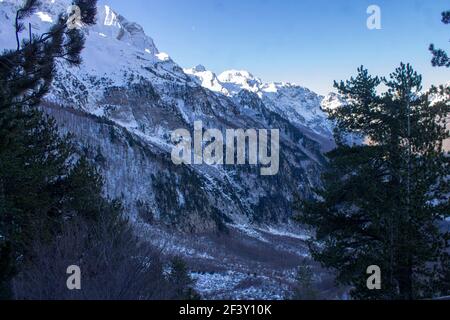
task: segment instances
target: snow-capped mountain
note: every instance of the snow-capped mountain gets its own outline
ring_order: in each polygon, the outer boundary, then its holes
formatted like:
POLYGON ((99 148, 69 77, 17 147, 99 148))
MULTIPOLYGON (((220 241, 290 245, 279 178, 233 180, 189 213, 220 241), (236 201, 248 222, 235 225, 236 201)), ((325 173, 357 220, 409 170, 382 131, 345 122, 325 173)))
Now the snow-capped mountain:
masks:
POLYGON ((238 94, 242 90, 246 90, 255 93, 259 93, 262 82, 260 79, 255 77, 247 71, 229 70, 221 73, 218 77, 222 84, 227 90, 231 94, 229 95, 234 95, 238 94))
POLYGON ((216 74, 211 71, 206 70, 206 69, 203 65, 199 65, 195 67, 188 69, 183 69, 186 74, 194 76, 193 79, 195 81, 205 88, 215 92, 218 92, 228 96, 230 95, 229 91, 224 87, 221 81, 217 78, 216 74))
POLYGON ((231 70, 225 71, 218 76, 211 71, 207 71, 204 66, 197 66, 196 68, 184 69, 185 73, 191 75, 193 79, 206 88, 232 98, 237 97, 242 90, 256 94, 270 110, 279 114, 290 121, 294 125, 302 126, 307 128, 324 137, 332 138, 332 124, 327 120, 327 115, 322 108, 323 103, 328 104, 332 103, 337 105, 341 102, 336 95, 331 95, 325 98, 303 87, 289 83, 266 83, 249 72, 242 70, 231 70))
MULTIPOLYGON (((214 262, 228 275, 219 277, 217 282, 223 282, 225 277, 235 279, 257 270, 265 289, 248 292, 242 290, 241 297, 261 298, 280 297, 283 287, 279 285, 279 279, 292 276, 293 269, 307 253, 303 241, 308 235, 289 223, 294 196, 311 197, 313 188, 320 184, 320 173, 326 162, 322 152, 333 145, 330 127, 321 108, 323 98, 307 89, 291 84, 266 84, 246 71, 227 71, 218 76, 201 66, 184 70, 165 53, 159 51, 152 40, 137 23, 130 22, 107 5, 102 4, 98 6, 97 25, 84 29, 86 44, 82 54, 83 64, 77 69, 60 62, 51 92, 42 104, 43 110, 55 118, 62 132, 71 132, 79 146, 101 170, 105 179, 105 194, 111 198, 121 199, 128 214, 143 237, 196 261, 214 262), (192 132, 194 121, 202 121, 205 128, 230 129, 280 129, 280 170, 278 176, 260 177, 258 166, 178 166, 172 163, 170 153, 173 146, 170 136, 175 129, 184 128, 192 132), (281 267, 275 270, 272 262, 265 264, 261 251, 279 258, 281 267), (232 237, 224 245, 212 234, 226 230, 232 237)), ((21 0, 1 0, 0 5, 0 50, 15 48, 14 17, 21 0)), ((70 0, 43 0, 39 11, 30 18, 33 33, 43 33, 70 4, 70 0)), ((29 35, 27 29, 21 36, 29 35)))
POLYGON ((324 97, 321 103, 321 106, 322 110, 326 111, 327 110, 333 110, 340 107, 345 104, 345 103, 342 97, 335 93, 329 93, 328 95, 324 97))

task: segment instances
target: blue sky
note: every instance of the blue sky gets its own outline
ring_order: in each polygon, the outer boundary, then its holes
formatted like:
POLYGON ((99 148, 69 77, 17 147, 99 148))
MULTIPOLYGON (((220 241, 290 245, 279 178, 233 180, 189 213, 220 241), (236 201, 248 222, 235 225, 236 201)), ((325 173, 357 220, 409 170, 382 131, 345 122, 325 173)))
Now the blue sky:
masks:
POLYGON ((167 52, 181 67, 191 67, 200 64, 217 73, 230 69, 245 69, 266 81, 290 81, 307 87, 321 94, 331 91, 333 80, 344 80, 355 74, 357 66, 364 64, 373 74, 387 75, 402 61, 411 63, 424 77, 425 86, 442 83, 450 81, 450 70, 443 68, 437 69, 430 66, 430 55, 427 49, 431 42, 450 51, 450 26, 440 23, 440 12, 450 9, 450 1, 444 0, 232 0, 103 0, 124 16, 142 25, 148 35, 152 37, 160 51, 167 52), (377 4, 381 9, 382 30, 370 30, 365 26, 369 15, 365 12, 370 4, 377 4))

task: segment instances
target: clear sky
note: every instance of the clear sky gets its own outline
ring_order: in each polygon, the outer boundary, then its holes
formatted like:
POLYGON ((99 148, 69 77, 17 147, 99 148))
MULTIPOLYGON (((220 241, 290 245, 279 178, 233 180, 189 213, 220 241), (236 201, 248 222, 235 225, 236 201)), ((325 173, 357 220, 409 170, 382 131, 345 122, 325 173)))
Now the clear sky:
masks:
POLYGON ((441 23, 441 11, 450 10, 450 0, 232 0, 102 0, 129 20, 137 22, 143 26, 147 34, 153 38, 159 50, 168 53, 181 67, 190 67, 200 64, 217 73, 230 69, 245 69, 266 81, 291 81, 323 94, 331 91, 333 80, 344 80, 355 74, 357 67, 363 64, 374 74, 387 75, 402 61, 411 63, 424 77, 424 86, 450 82, 450 69, 431 67, 428 46, 433 42, 438 47, 450 51, 450 26, 441 23), (369 30, 365 24, 369 15, 365 12, 370 4, 378 5, 381 9, 382 30, 369 30))

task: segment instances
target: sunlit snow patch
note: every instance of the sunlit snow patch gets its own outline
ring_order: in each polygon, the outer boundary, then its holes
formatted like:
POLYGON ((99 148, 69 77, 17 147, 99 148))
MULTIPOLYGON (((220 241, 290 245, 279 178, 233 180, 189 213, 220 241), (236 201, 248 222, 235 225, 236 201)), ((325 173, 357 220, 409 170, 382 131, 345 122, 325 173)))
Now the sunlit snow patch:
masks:
POLYGON ((52 18, 48 13, 42 12, 36 12, 35 14, 42 20, 40 21, 46 22, 53 23, 53 19, 52 18))
POLYGON ((162 52, 154 55, 161 61, 166 61, 170 60, 170 56, 166 53, 162 52))

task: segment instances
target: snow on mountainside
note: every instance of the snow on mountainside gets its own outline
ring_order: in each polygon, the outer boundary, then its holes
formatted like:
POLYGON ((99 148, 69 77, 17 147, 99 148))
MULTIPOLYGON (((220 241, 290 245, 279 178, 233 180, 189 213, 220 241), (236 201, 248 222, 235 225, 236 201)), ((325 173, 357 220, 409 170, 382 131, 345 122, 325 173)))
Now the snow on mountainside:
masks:
POLYGON ((213 72, 206 70, 204 66, 200 65, 190 69, 184 69, 184 73, 191 75, 195 75, 194 80, 207 89, 227 95, 229 95, 228 91, 222 84, 215 74, 213 72))
POLYGON ((243 89, 254 93, 258 93, 261 85, 262 85, 262 81, 258 78, 255 77, 250 73, 246 71, 231 70, 225 71, 218 76, 218 78, 221 82, 225 88, 227 88, 228 92, 233 95, 237 94, 243 89))
MULTIPOLYGON (((93 76, 99 80, 105 80, 114 85, 122 85, 129 84, 130 76, 133 72, 141 73, 145 65, 150 65, 154 67, 152 71, 155 75, 162 77, 179 77, 186 80, 186 76, 178 66, 171 60, 167 54, 159 52, 152 39, 145 34, 142 27, 134 22, 130 22, 120 15, 116 13, 107 5, 98 6, 97 24, 86 30, 86 47, 82 54, 83 60, 83 65, 81 69, 69 68, 61 64, 60 73, 70 74, 76 87, 85 86, 85 91, 81 100, 76 99, 72 101, 77 107, 90 108, 101 98, 101 89, 97 83, 92 83, 93 76)), ((40 11, 36 12, 29 20, 32 24, 32 32, 40 34, 47 31, 60 12, 65 12, 72 1, 66 0, 43 0, 40 11)), ((0 36, 1 48, 15 48, 15 38, 11 36, 13 20, 16 8, 24 2, 20 0, 1 0, 2 14, 0 36)), ((56 86, 48 99, 58 103, 61 97, 66 98, 64 90, 68 88, 56 86)), ((88 111, 98 114, 102 114, 102 110, 93 109, 88 111)), ((28 35, 28 22, 22 36, 28 35)), ((131 83, 137 83, 139 79, 134 79, 131 83)), ((150 77, 154 74, 147 72, 150 77)))
MULTIPOLYGON (((126 212, 144 237, 160 244, 172 253, 181 253, 199 268, 199 272, 214 272, 219 282, 238 274, 233 280, 240 279, 235 287, 230 287, 228 293, 222 288, 206 292, 208 297, 243 298, 279 298, 294 275, 293 270, 306 256, 303 232, 289 222, 292 215, 292 202, 296 194, 306 198, 313 196, 313 189, 319 185, 320 172, 326 163, 322 151, 333 145, 329 126, 320 107, 323 98, 304 88, 288 84, 265 84, 248 72, 230 71, 217 76, 200 66, 184 71, 167 54, 159 52, 152 39, 145 34, 142 27, 127 20, 107 5, 98 5, 97 25, 84 30, 86 45, 82 54, 83 64, 78 68, 69 67, 60 61, 51 91, 42 104, 43 110, 55 118, 62 132, 71 132, 80 150, 84 150, 101 171, 105 179, 105 195, 123 201, 126 212), (184 128, 192 132, 193 122, 202 120, 205 128, 230 129, 280 129, 280 170, 277 176, 261 177, 258 166, 175 166, 170 159, 171 144, 170 135, 173 130, 184 128), (213 235, 227 229, 229 236, 224 240, 213 235), (256 275, 249 284, 245 277, 251 273, 256 275), (188 234, 206 235, 198 238, 188 234), (280 278, 287 282, 280 286, 280 278)), ((15 48, 15 41, 13 27, 14 15, 22 0, 0 0, 0 50, 15 48)), ((41 8, 31 18, 32 32, 40 34, 47 30, 60 12, 66 12, 70 0, 42 0, 41 8)), ((198 273, 199 283, 205 283, 205 275, 198 273)), ((21 36, 29 35, 26 29, 21 36)))
POLYGON ((328 95, 324 97, 321 103, 321 106, 324 111, 329 110, 333 110, 340 107, 345 103, 344 101, 338 94, 334 93, 329 93, 328 95))
POLYGON ((185 73, 189 74, 203 86, 208 89, 225 95, 229 97, 235 97, 243 90, 256 94, 269 109, 281 115, 295 125, 301 125, 311 129, 321 136, 328 137, 332 137, 332 126, 329 122, 326 114, 322 109, 323 102, 338 105, 341 103, 336 95, 330 95, 325 98, 303 87, 289 83, 265 83, 247 71, 229 70, 222 73, 217 77, 215 73, 206 70, 203 66, 188 69, 184 69, 185 73))

